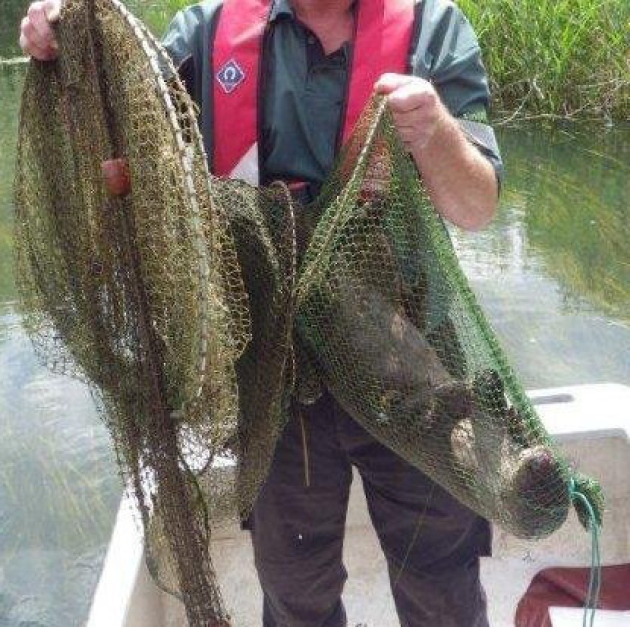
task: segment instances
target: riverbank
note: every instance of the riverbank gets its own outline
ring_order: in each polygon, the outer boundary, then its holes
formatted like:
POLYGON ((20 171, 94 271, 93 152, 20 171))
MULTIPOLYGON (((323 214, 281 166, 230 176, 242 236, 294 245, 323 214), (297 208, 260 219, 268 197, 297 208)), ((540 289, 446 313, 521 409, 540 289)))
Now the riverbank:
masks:
POLYGON ((520 117, 597 117, 609 120, 630 120, 630 2, 626 0, 482 0, 457 0, 475 28, 481 44, 492 85, 495 114, 520 117))

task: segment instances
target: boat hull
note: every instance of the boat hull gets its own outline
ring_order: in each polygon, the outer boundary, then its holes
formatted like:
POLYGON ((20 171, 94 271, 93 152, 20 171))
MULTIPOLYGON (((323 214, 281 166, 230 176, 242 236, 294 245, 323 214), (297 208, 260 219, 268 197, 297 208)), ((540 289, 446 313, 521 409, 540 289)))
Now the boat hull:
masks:
MULTIPOLYGON (((630 418, 626 409, 630 404, 630 387, 612 384, 597 384, 535 391, 530 394, 547 429, 556 438, 561 450, 576 468, 598 479, 604 489, 607 504, 601 539, 603 564, 630 563, 630 501, 627 497, 627 478, 630 474, 630 418)), ((158 590, 144 567, 142 541, 132 517, 131 506, 123 500, 101 578, 94 599, 87 627, 183 627, 187 624, 180 602, 158 590)), ((562 566, 589 566, 591 562, 591 539, 572 512, 564 526, 550 537, 536 542, 517 539, 498 528, 494 529, 493 556, 482 560, 482 578, 488 597, 489 615, 491 627, 512 627, 515 608, 535 574, 546 568, 562 566)), ((351 493, 344 548, 344 559, 349 575, 343 594, 350 626, 395 627, 398 623, 390 591, 385 560, 370 522, 360 480, 355 476, 351 493)), ((220 565, 219 580, 235 626, 242 627, 260 627, 261 598, 248 534, 235 525, 214 534, 212 549, 214 563, 220 565)), ((566 612, 555 612, 554 625, 562 625, 566 612)))

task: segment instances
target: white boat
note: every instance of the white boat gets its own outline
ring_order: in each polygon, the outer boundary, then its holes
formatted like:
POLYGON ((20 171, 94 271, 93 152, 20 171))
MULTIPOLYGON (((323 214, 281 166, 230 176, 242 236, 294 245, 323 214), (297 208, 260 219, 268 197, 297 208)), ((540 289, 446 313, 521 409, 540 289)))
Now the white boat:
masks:
MULTIPOLYGON (((617 384, 594 384, 534 391, 529 393, 547 429, 556 439, 564 453, 576 468, 598 479, 604 488, 607 503, 601 541, 602 563, 606 565, 630 563, 630 387, 617 384)), ((153 583, 144 564, 142 538, 132 516, 131 506, 123 499, 86 627, 185 627, 185 614, 178 601, 160 591, 153 583)), ((566 524, 550 538, 535 543, 517 540, 498 529, 494 530, 493 557, 483 559, 482 576, 488 599, 491 627, 512 627, 515 608, 536 573, 551 566, 591 566, 591 540, 572 513, 566 524)), ((369 520, 360 481, 354 481, 348 515, 344 557, 349 574, 344 594, 349 627, 396 627, 398 623, 392 602, 384 559, 369 520)), ((235 526, 212 538, 213 560, 220 565, 220 584, 235 627, 259 627, 261 602, 248 534, 235 526)), ((553 627, 577 627, 582 625, 583 610, 575 608, 550 608, 549 613, 553 627)), ((596 627, 630 627, 630 612, 598 611, 595 620, 596 627)))

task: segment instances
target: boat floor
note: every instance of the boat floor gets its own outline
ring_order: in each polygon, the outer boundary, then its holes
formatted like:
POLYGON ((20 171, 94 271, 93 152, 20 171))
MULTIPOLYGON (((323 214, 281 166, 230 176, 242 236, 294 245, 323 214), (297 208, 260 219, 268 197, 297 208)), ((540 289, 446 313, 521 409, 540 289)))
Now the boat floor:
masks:
MULTIPOLYGON (((581 471, 599 479, 606 495, 605 521, 601 538, 602 563, 607 564, 630 563, 630 504, 627 482, 630 473, 630 386, 602 384, 535 392, 531 394, 538 404, 538 412, 571 464, 581 471)), ((142 544, 128 506, 122 505, 87 627, 184 627, 186 623, 180 603, 159 591, 150 579, 142 558, 142 544)), ((488 598, 489 619, 491 627, 512 627, 515 608, 536 573, 551 566, 589 566, 591 561, 590 535, 580 526, 573 511, 566 524, 549 538, 535 542, 518 540, 495 528, 493 542, 493 557, 482 559, 482 579, 488 598)), ((348 577, 343 596, 350 627, 394 627, 399 625, 391 596, 385 560, 370 522, 360 481, 355 477, 348 514, 344 551, 348 577)), ((218 568, 221 587, 235 627, 260 627, 261 598, 248 534, 233 526, 215 534, 212 544, 213 559, 218 568)), ((576 627, 582 624, 582 611, 562 611, 552 613, 553 627, 576 627)), ((624 625, 630 627, 630 617, 623 612, 603 613, 597 615, 596 627, 624 625)))

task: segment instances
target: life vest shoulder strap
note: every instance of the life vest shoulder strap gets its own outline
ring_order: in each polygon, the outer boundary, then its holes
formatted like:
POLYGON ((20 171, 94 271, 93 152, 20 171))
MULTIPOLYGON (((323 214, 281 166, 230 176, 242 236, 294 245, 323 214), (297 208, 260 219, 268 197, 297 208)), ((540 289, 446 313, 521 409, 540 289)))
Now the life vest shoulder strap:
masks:
POLYGON ((349 93, 346 108, 343 131, 343 143, 349 138, 362 111, 372 95, 375 83, 381 75, 387 72, 404 73, 408 72, 408 59, 414 20, 414 0, 363 0, 359 5, 351 68, 349 93))
POLYGON ((212 48, 213 94, 214 145, 212 162, 214 173, 219 176, 231 176, 240 166, 240 177, 253 184, 258 184, 258 154, 257 146, 258 130, 258 113, 259 71, 262 54, 263 35, 267 24, 271 5, 271 0, 225 0, 221 10, 212 48), (244 174, 245 169, 249 170, 249 174, 244 174))
MULTIPOLYGON (((214 141, 213 170, 216 175, 243 178, 254 184, 258 182, 258 161, 259 83, 264 37, 272 4, 272 0, 224 0, 212 48, 214 141)), ((408 56, 414 19, 414 0, 359 0, 350 73, 350 81, 343 126, 343 142, 349 137, 361 112, 372 94, 374 83, 385 72, 405 73, 408 68, 408 56)))

